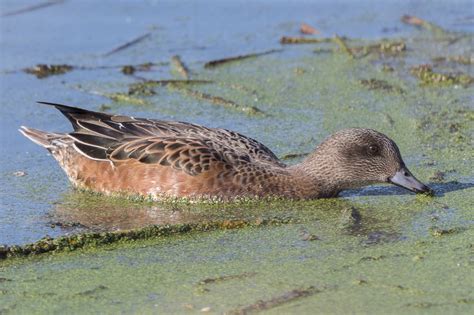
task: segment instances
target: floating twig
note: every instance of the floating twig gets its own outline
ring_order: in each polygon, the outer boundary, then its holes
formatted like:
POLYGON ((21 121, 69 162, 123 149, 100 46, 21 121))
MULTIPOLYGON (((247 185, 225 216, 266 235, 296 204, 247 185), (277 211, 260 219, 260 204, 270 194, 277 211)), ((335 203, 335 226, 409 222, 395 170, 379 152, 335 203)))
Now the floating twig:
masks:
POLYGON ((44 8, 54 5, 63 3, 65 1, 63 0, 52 0, 54 1, 49 1, 42 3, 34 5, 29 6, 12 11, 4 13, 0 15, 2 17, 17 15, 25 13, 44 8))
POLYGON ((218 283, 224 281, 236 279, 241 279, 254 276, 258 273, 252 272, 248 272, 250 273, 245 273, 234 275, 229 275, 221 276, 214 278, 207 278, 198 282, 198 285, 205 285, 214 283, 218 283))
POLYGON ((254 53, 250 54, 242 55, 231 57, 215 60, 205 63, 204 67, 206 68, 210 68, 222 65, 223 64, 231 62, 238 61, 245 59, 257 57, 274 53, 283 51, 281 50, 283 49, 274 49, 267 51, 258 53, 254 53))
POLYGON ((351 58, 355 58, 355 57, 351 50, 347 45, 344 39, 340 37, 337 34, 333 39, 333 41, 339 46, 342 51, 348 54, 351 58))
POLYGON ((282 44, 308 44, 325 43, 330 42, 333 40, 330 38, 314 38, 298 37, 294 37, 285 36, 281 37, 280 42, 282 44))
POLYGON ((279 296, 277 296, 268 300, 260 300, 253 304, 237 309, 228 312, 228 314, 240 314, 244 315, 265 310, 271 309, 276 307, 293 301, 304 297, 308 297, 323 291, 312 286, 309 287, 304 289, 295 289, 291 291, 285 293, 279 296))
POLYGON ((319 30, 316 29, 308 24, 304 23, 302 23, 300 27, 300 32, 303 34, 311 35, 315 34, 319 34, 320 33, 319 30))
POLYGON ((128 67, 134 68, 134 71, 150 71, 153 67, 160 66, 165 66, 170 64, 167 62, 161 62, 157 63, 149 62, 145 62, 147 63, 143 63, 134 65, 114 65, 106 66, 108 65, 102 66, 72 66, 76 69, 83 70, 89 70, 108 69, 121 68, 123 72, 124 67, 125 68, 130 68, 128 67))
POLYGON ((150 96, 156 94, 153 88, 159 86, 163 86, 174 85, 172 86, 181 85, 204 84, 214 83, 212 81, 200 80, 148 80, 144 78, 137 76, 133 76, 137 79, 141 80, 143 82, 133 83, 129 87, 128 95, 133 95, 150 96))
POLYGON ((151 81, 146 81, 149 83, 163 86, 166 85, 180 85, 199 84, 209 84, 214 83, 213 81, 209 80, 153 80, 151 81))
POLYGON ((134 83, 137 84, 152 86, 163 86, 174 85, 172 86, 179 85, 183 85, 204 84, 209 84, 214 83, 214 81, 208 80, 181 80, 177 79, 161 80, 150 80, 138 76, 134 76, 135 78, 144 81, 139 83, 134 83))
POLYGON ((239 110, 251 114, 259 114, 263 112, 261 110, 253 106, 242 106, 232 101, 223 98, 218 96, 214 96, 209 94, 189 89, 182 89, 186 94, 194 97, 201 100, 209 101, 214 104, 239 110))
POLYGON ((401 16, 401 21, 406 24, 423 28, 436 34, 442 35, 446 34, 446 31, 433 23, 427 21, 418 17, 414 16, 406 15, 401 16))
POLYGON ((132 46, 138 43, 151 36, 151 33, 147 33, 145 34, 140 36, 128 42, 113 49, 107 53, 104 54, 105 57, 109 56, 123 50, 132 46))
POLYGON ((179 85, 172 85, 172 87, 176 88, 180 91, 189 96, 191 96, 199 100, 207 101, 214 104, 233 109, 245 112, 245 113, 254 115, 264 113, 256 107, 252 106, 243 106, 236 103, 230 100, 225 99, 221 97, 212 95, 198 91, 189 89, 179 85))
POLYGON ((184 79, 188 80, 190 76, 189 74, 189 70, 178 55, 176 55, 171 58, 171 64, 184 79))

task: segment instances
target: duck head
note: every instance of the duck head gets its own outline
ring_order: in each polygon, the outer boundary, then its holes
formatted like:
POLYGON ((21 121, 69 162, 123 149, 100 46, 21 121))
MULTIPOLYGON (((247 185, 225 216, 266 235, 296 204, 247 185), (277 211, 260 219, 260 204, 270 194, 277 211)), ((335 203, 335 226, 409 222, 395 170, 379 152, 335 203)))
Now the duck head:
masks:
POLYGON ((353 128, 339 131, 331 136, 321 143, 313 154, 309 156, 304 163, 311 167, 305 168, 309 173, 317 174, 319 182, 324 181, 325 187, 330 187, 334 191, 338 192, 344 189, 356 188, 377 183, 391 183, 417 193, 431 193, 431 189, 415 178, 406 166, 395 142, 383 134, 371 129, 353 128))

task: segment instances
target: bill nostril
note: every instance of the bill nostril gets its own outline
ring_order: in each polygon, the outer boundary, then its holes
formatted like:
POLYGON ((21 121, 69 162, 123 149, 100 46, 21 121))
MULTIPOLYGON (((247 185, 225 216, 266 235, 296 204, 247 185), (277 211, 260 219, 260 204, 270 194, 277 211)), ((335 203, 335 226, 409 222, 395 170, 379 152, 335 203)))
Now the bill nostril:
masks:
POLYGON ((408 177, 409 175, 407 171, 404 171, 403 175, 408 177))

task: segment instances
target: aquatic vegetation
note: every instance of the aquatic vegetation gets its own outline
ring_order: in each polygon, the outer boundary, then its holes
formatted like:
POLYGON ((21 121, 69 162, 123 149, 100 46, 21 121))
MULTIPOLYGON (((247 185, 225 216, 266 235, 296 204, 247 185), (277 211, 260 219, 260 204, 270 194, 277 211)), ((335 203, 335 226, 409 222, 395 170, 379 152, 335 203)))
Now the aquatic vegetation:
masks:
POLYGON ((417 77, 418 77, 421 82, 421 84, 426 85, 434 85, 439 84, 450 85, 457 84, 464 85, 468 85, 474 82, 474 78, 468 75, 464 74, 445 74, 434 72, 432 66, 428 65, 422 65, 416 66, 411 68, 411 73, 417 77))
POLYGON ((405 92, 402 88, 391 85, 386 81, 372 78, 370 79, 365 79, 359 80, 359 82, 370 90, 382 90, 388 92, 398 93, 401 94, 405 93, 405 92))
POLYGON ((55 65, 39 64, 33 67, 24 69, 24 72, 35 75, 38 79, 40 79, 48 77, 54 75, 59 75, 64 74, 73 70, 74 68, 73 66, 65 64, 55 65))

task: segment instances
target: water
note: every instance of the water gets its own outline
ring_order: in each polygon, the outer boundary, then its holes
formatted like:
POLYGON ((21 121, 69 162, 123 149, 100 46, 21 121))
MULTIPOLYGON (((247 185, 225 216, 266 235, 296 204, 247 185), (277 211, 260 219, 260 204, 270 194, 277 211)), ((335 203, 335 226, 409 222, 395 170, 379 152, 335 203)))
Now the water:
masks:
MULTIPOLYGON (((422 87, 410 73, 410 66, 433 62, 432 58, 443 56, 472 56, 472 2, 323 1, 197 2, 67 1, 38 10, 0 18, 0 116, 2 161, 0 165, 0 244, 18 245, 34 242, 47 235, 54 237, 82 232, 137 228, 151 224, 170 224, 271 216, 296 218, 299 224, 193 234, 112 246, 109 250, 97 249, 29 261, 13 261, 0 267, 1 277, 13 280, 1 283, 5 292, 2 303, 6 309, 56 311, 69 307, 80 313, 85 299, 95 297, 94 310, 102 312, 123 309, 127 312, 182 311, 187 302, 197 309, 208 306, 217 311, 227 311, 298 288, 315 285, 324 292, 296 305, 287 305, 285 310, 307 312, 319 305, 321 312, 347 312, 343 305, 354 305, 359 312, 380 312, 385 309, 376 303, 381 294, 388 295, 387 304, 393 311, 418 312, 431 308, 462 313, 472 304, 472 257, 467 253, 473 231, 472 86, 422 87), (358 126, 378 129, 396 140, 412 173, 435 189, 436 198, 418 197, 392 186, 380 185, 343 193, 343 198, 302 203, 284 202, 223 206, 142 204, 92 196, 72 190, 63 172, 47 151, 24 138, 17 130, 21 125, 52 131, 70 131, 69 123, 54 109, 34 103, 39 100, 58 102, 98 110, 137 116, 189 121, 209 126, 230 128, 262 141, 278 155, 309 152, 330 133, 345 127, 358 126), (263 110, 266 115, 254 116, 199 100, 167 88, 157 88, 157 94, 146 99, 148 107, 114 102, 99 94, 127 91, 134 78, 122 74, 119 68, 96 68, 151 62, 167 62, 177 53, 189 67, 193 78, 211 79, 218 83, 191 88, 263 110), (312 52, 319 45, 280 46, 280 36, 297 36, 301 21, 317 27, 325 38, 337 34, 357 40, 350 43, 355 46, 383 38, 404 39, 409 50, 399 56, 370 56, 353 61, 342 53, 312 52), (419 16, 457 34, 452 42, 399 21, 403 14, 419 16), (42 63, 93 67, 43 79, 19 70, 42 63), (281 52, 205 70, 202 63, 218 58, 265 51, 283 47, 281 52), (255 272, 259 275, 208 286, 207 291, 194 287, 205 278, 255 272), (404 93, 367 90, 358 80, 376 78, 403 89, 404 93), (361 212, 363 223, 345 227, 343 212, 354 207, 361 212), (103 54, 145 33, 151 34, 146 40, 107 57, 103 54), (301 228, 317 235, 323 241, 307 242, 300 239, 301 228), (456 232, 438 237, 433 229, 456 232), (393 67, 393 72, 381 71, 383 63, 393 67), (127 307, 117 303, 116 296, 123 296, 127 307), (400 277, 398 270, 412 270, 400 277), (444 174, 440 180, 435 178, 438 171, 444 174), (332 303, 336 296, 344 303, 332 303), (57 270, 77 270, 66 274, 57 270), (20 170, 25 176, 14 175, 20 170)), ((153 79, 180 78, 166 64, 138 74, 153 79)), ((441 63, 435 71, 473 73, 471 65, 441 63)), ((2 14, 35 3, 31 1, 1 1, 2 14)))

